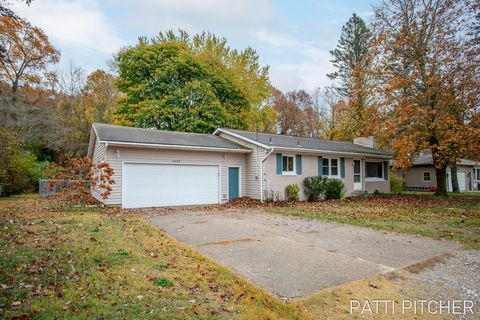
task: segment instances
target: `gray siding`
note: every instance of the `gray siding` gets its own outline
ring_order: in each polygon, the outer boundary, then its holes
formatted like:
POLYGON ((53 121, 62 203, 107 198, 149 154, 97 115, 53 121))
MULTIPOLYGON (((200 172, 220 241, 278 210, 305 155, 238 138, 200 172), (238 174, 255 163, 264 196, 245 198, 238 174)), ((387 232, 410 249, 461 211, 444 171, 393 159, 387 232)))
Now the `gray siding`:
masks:
POLYGON ((109 146, 107 150, 107 161, 115 173, 113 177, 116 183, 112 187, 112 194, 105 202, 105 204, 112 205, 120 205, 122 201, 122 165, 124 161, 136 162, 192 164, 205 164, 220 165, 221 201, 226 202, 228 198, 228 166, 236 166, 240 167, 241 192, 240 196, 244 196, 246 188, 245 180, 245 154, 241 153, 230 153, 218 152, 177 150, 148 148, 123 147, 109 146), (119 157, 114 155, 118 149, 119 157))
POLYGON ((407 188, 429 188, 437 185, 436 179, 436 175, 435 170, 433 166, 427 166, 425 167, 413 167, 408 170, 405 175, 405 184, 407 188), (429 172, 431 177, 431 182, 423 182, 423 172, 429 172))
MULTIPOLYGON (((261 161, 264 159, 268 152, 268 150, 264 148, 255 145, 251 143, 249 143, 225 133, 220 133, 220 136, 228 140, 239 144, 252 150, 251 153, 246 154, 246 191, 245 195, 254 199, 261 199, 263 191, 261 189, 260 176, 261 178, 261 161)), ((265 187, 262 188, 265 190, 265 187)))
MULTIPOLYGON (((425 188, 436 187, 437 185, 436 173, 433 164, 429 166, 416 166, 411 168, 406 172, 405 177, 405 184, 407 188, 425 188), (430 172, 431 178, 431 182, 423 182, 423 172, 430 172)), ((473 175, 473 170, 471 166, 457 165, 457 172, 465 172, 466 181, 466 186, 467 190, 471 190, 473 183, 472 179, 473 175)), ((450 167, 447 167, 447 173, 450 178, 450 167)), ((447 181, 448 185, 452 185, 450 181, 447 181)))

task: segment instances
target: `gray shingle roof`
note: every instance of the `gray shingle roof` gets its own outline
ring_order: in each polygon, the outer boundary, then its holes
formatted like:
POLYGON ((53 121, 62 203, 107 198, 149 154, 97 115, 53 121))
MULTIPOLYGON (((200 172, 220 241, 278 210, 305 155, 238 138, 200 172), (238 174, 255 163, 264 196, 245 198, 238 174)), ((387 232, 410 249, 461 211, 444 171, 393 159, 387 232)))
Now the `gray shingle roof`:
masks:
MULTIPOLYGON (((430 154, 422 154, 418 156, 414 162, 413 166, 418 166, 433 165, 432 155, 430 154)), ((461 159, 461 160, 457 162, 457 164, 470 166, 474 166, 476 163, 473 161, 466 159, 461 159)))
POLYGON ((353 153, 359 153, 368 155, 391 156, 390 153, 380 150, 363 146, 348 142, 331 141, 327 140, 281 135, 276 134, 258 133, 258 140, 257 137, 257 133, 247 131, 232 129, 222 128, 222 130, 242 136, 248 139, 253 140, 270 147, 301 149, 310 149, 322 151, 353 153))
POLYGON ((159 130, 128 127, 97 123, 94 123, 93 126, 100 141, 117 142, 139 143, 150 144, 157 144, 177 146, 186 146, 205 147, 243 150, 243 148, 237 144, 228 141, 215 135, 209 134, 190 133, 166 131, 159 130))

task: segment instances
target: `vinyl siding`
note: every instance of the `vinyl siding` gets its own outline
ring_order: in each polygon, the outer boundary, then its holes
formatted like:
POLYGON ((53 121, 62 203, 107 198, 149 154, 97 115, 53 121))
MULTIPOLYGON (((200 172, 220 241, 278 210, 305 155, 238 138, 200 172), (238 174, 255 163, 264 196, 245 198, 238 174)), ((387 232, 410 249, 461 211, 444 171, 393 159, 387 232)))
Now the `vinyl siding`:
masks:
MULTIPOLYGON (((251 149, 253 152, 246 154, 246 190, 245 195, 254 199, 261 199, 262 193, 260 180, 261 174, 260 170, 261 162, 265 157, 269 151, 267 149, 263 148, 229 135, 225 133, 220 133, 220 137, 236 143, 244 147, 251 149)), ((262 172, 266 173, 265 172, 265 164, 263 164, 263 168, 262 172)), ((264 175, 264 183, 265 181, 265 173, 264 175)), ((262 189, 265 190, 265 187, 262 189)))
MULTIPOLYGON (((265 162, 266 168, 266 181, 265 183, 266 189, 269 195, 279 193, 282 199, 284 199, 286 186, 290 184, 297 184, 300 188, 299 196, 300 200, 307 200, 303 184, 303 180, 307 177, 316 176, 318 175, 318 156, 323 156, 325 159, 330 157, 326 155, 314 155, 302 154, 302 175, 281 175, 276 173, 276 152, 273 152, 265 162)), ((345 183, 347 190, 347 195, 350 195, 353 190, 353 174, 352 159, 345 158, 345 178, 339 178, 345 183)), ((295 157, 296 153, 285 153, 287 152, 281 154, 295 157)), ((340 159, 339 161, 339 175, 340 173, 340 159)))
MULTIPOLYGON (((322 156, 324 158, 336 158, 340 159, 342 157, 333 157, 330 155, 320 154, 316 155, 306 154, 302 154, 302 175, 279 175, 276 171, 276 152, 273 152, 265 162, 266 168, 266 181, 264 184, 268 193, 270 194, 278 192, 283 200, 285 196, 285 189, 288 184, 297 184, 300 188, 299 196, 301 200, 307 200, 303 184, 303 180, 307 177, 318 175, 318 156, 322 156)), ((365 159, 354 158, 356 159, 361 160, 363 177, 362 182, 362 190, 354 190, 353 175, 353 158, 345 158, 345 178, 339 178, 344 182, 346 189, 346 196, 352 196, 356 192, 361 192, 367 190, 372 193, 377 189, 382 192, 390 192, 390 185, 389 181, 366 181, 365 176, 365 159)), ((282 153, 282 155, 286 155, 295 156, 295 153, 282 153)), ((368 161, 372 161, 375 159, 368 159, 368 161)))
MULTIPOLYGON (((105 161, 105 154, 106 148, 105 143, 101 143, 97 138, 95 141, 95 146, 93 152, 92 160, 94 164, 97 164, 105 161)), ((98 189, 93 189, 92 192, 92 196, 101 201, 102 201, 102 197, 98 189)))
POLYGON ((125 161, 137 162, 189 164, 201 164, 220 165, 221 200, 224 202, 228 201, 228 166, 236 166, 240 167, 241 196, 245 195, 246 186, 245 171, 246 155, 242 153, 229 153, 219 152, 197 151, 145 148, 123 147, 109 146, 107 150, 107 161, 115 172, 113 178, 116 182, 112 187, 112 195, 104 202, 109 205, 121 205, 122 199, 122 163, 125 161), (114 155, 118 149, 119 157, 114 155))
MULTIPOLYGON (((424 187, 428 188, 437 186, 436 173, 433 164, 429 166, 416 166, 409 169, 405 175, 405 183, 408 188, 415 188, 424 187), (423 172, 430 172, 431 178, 431 182, 423 182, 423 172)), ((466 182, 466 186, 467 190, 472 190, 472 184, 473 170, 471 166, 457 165, 457 172, 465 172, 466 182)), ((447 172, 450 177, 450 167, 447 167, 447 172)), ((451 182, 447 181, 450 186, 451 182)))

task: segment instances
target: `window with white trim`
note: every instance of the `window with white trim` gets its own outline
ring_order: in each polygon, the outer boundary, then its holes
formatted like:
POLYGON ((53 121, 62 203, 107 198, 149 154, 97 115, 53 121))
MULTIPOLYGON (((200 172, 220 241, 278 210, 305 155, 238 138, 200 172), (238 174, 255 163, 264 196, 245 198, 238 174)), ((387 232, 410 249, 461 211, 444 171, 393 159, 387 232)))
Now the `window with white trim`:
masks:
POLYGON ((381 179, 383 179, 383 163, 381 162, 365 162, 366 176, 366 178, 381 179))
POLYGON ((427 171, 425 172, 423 172, 423 182, 431 182, 431 172, 427 171))
POLYGON ((282 173, 287 174, 294 174, 294 157, 292 156, 282 156, 282 173))
POLYGON ((322 176, 338 177, 340 176, 340 172, 339 165, 340 162, 338 158, 322 158, 322 176))
POLYGON ((475 174, 474 180, 476 180, 480 181, 480 168, 474 170, 477 172, 475 174))

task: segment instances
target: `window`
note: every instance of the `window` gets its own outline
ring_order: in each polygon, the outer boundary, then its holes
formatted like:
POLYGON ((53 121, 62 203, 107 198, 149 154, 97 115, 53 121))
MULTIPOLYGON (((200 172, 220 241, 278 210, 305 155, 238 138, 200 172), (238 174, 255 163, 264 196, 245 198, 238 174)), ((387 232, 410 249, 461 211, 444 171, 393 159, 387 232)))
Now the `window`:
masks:
POLYGON ((282 169, 283 173, 287 173, 292 174, 294 173, 294 160, 293 156, 283 156, 282 159, 282 169))
POLYGON ((322 161, 322 175, 326 176, 337 177, 339 176, 339 159, 335 159, 323 158, 322 161))
POLYGON ((475 175, 475 179, 473 180, 477 180, 480 181, 480 167, 479 169, 475 169, 476 173, 475 175))
POLYGON ((430 182, 431 180, 431 173, 427 171, 428 172, 423 172, 423 182, 430 182))
POLYGON ((322 165, 322 173, 325 177, 326 176, 330 175, 329 166, 329 159, 327 158, 323 158, 322 161, 323 162, 322 165))
POLYGON ((376 178, 383 179, 383 163, 381 162, 367 162, 365 163, 366 173, 366 178, 376 178))
POLYGON ((331 159, 330 162, 330 168, 331 172, 330 175, 334 176, 338 176, 339 175, 338 160, 339 159, 331 159))

